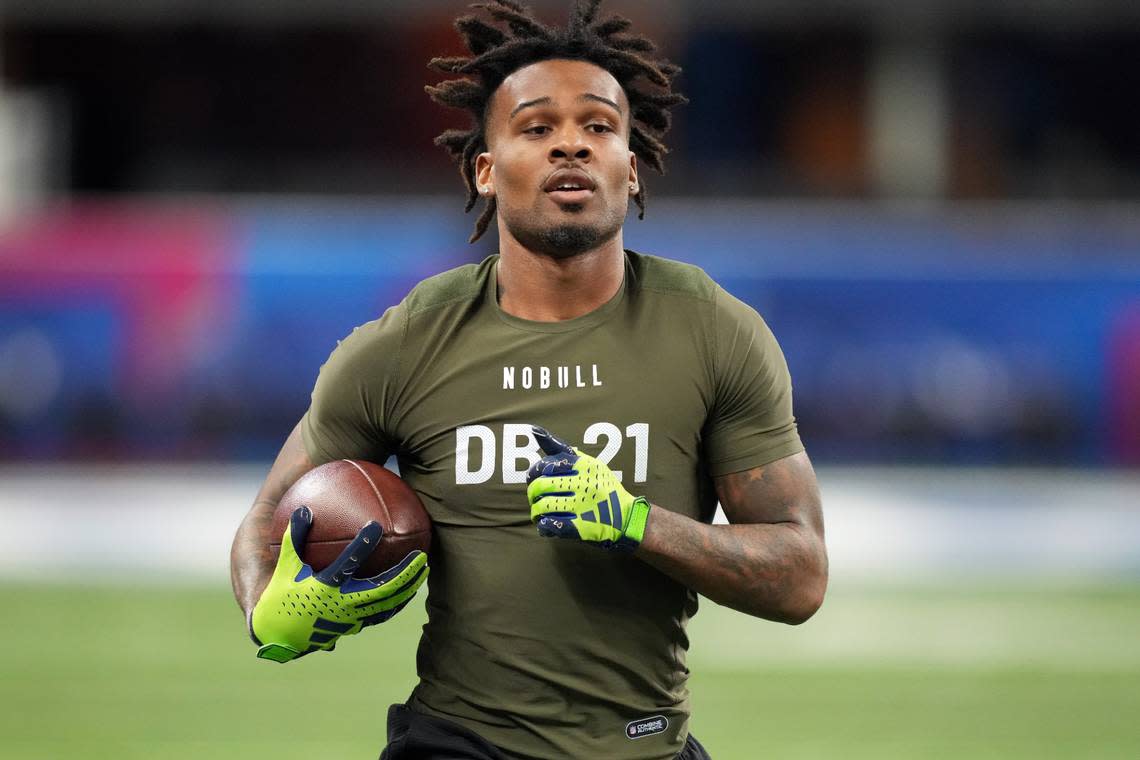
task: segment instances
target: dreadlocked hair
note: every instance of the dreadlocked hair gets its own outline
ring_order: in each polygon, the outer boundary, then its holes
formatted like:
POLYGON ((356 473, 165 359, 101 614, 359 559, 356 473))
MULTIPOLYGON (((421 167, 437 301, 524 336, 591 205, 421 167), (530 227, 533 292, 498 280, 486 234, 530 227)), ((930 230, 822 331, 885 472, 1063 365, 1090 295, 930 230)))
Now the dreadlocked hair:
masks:
MULTIPOLYGON (((474 115, 474 127, 468 130, 452 129, 441 133, 433 142, 446 150, 457 163, 467 191, 465 212, 471 212, 479 197, 475 181, 475 158, 486 150, 485 115, 493 93, 511 73, 535 62, 562 58, 588 61, 608 71, 620 84, 628 97, 631 113, 630 148, 639 159, 663 175, 665 147, 661 140, 671 125, 671 107, 688 101, 683 95, 671 91, 671 84, 681 68, 672 63, 652 57, 656 45, 646 38, 629 34, 632 23, 618 14, 597 20, 601 0, 575 0, 567 28, 551 28, 538 21, 529 9, 515 0, 488 0, 470 6, 491 16, 492 24, 474 15, 459 17, 454 24, 472 55, 463 57, 435 57, 428 67, 449 74, 469 75, 424 88, 433 101, 445 106, 465 110, 474 115)), ((496 199, 489 197, 468 242, 475 242, 483 235, 497 211, 496 199)), ((639 219, 644 219, 646 195, 643 183, 634 198, 639 210, 639 219)))

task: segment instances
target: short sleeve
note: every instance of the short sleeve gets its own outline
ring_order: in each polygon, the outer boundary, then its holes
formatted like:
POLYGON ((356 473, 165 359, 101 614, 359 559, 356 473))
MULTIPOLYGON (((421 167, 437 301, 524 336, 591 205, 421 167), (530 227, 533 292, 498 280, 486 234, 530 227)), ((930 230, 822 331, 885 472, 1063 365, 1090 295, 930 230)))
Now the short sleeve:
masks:
POLYGON ((704 448, 709 474, 717 476, 759 467, 803 450, 793 414, 791 381, 785 358, 772 332, 754 309, 717 287, 715 303, 714 377, 715 391, 713 408, 704 430, 704 448))
POLYGON ((344 457, 383 463, 398 447, 392 432, 391 410, 398 381, 400 354, 405 328, 403 305, 388 309, 382 317, 359 327, 339 343, 320 370, 311 398, 311 403, 301 422, 302 437, 309 457, 316 465, 344 457))

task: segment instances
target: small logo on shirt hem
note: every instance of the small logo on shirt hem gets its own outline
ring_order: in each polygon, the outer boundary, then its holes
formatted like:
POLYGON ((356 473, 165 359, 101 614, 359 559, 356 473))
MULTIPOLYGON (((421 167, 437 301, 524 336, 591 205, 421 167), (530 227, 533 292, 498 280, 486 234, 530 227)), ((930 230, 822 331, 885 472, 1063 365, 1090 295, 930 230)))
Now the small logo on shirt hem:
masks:
POLYGON ((625 733, 627 738, 632 740, 662 733, 668 728, 669 722, 665 716, 659 715, 635 720, 627 724, 625 733))

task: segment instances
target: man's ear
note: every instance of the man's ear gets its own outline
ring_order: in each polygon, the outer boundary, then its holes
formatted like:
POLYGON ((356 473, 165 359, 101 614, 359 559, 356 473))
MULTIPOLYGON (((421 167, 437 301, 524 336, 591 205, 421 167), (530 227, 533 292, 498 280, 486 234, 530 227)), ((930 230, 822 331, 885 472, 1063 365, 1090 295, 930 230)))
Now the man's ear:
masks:
POLYGON ((494 197, 493 160, 491 153, 487 152, 482 152, 475 158, 475 180, 476 188, 480 196, 485 197, 494 197))
POLYGON ((631 150, 629 153, 630 162, 629 177, 629 194, 632 198, 639 192, 640 188, 638 177, 637 155, 631 150))

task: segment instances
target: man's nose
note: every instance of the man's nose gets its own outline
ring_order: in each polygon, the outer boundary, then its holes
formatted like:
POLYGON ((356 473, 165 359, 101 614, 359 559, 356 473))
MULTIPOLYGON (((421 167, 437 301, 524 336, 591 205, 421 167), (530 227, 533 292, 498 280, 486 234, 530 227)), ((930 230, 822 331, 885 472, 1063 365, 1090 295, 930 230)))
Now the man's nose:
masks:
POLYGON ((591 149, 576 130, 565 130, 559 135, 559 139, 550 147, 549 160, 552 162, 568 160, 588 161, 592 156, 591 149))

